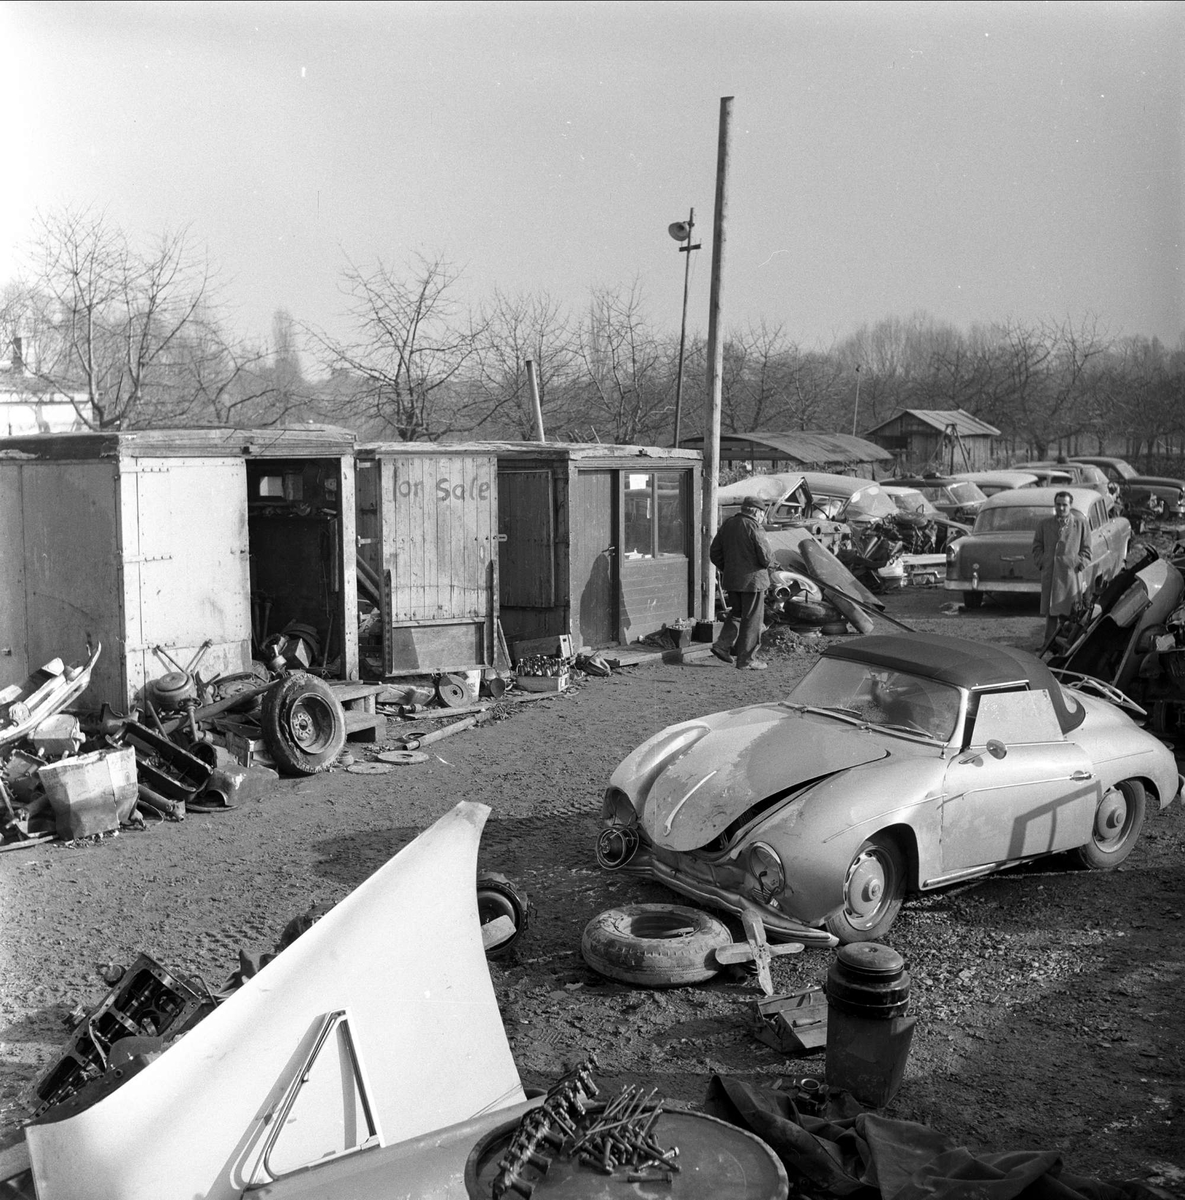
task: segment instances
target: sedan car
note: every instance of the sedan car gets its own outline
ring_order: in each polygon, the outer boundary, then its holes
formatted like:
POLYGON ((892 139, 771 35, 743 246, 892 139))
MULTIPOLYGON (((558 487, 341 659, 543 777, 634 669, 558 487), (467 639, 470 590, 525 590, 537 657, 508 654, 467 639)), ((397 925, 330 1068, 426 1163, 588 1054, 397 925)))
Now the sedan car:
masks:
POLYGON ((602 867, 639 873, 710 906, 759 918, 769 935, 815 945, 877 940, 889 930, 906 895, 966 880, 1043 855, 1069 850, 1087 868, 1111 870, 1126 858, 1139 837, 1147 802, 1164 808, 1181 788, 1173 754, 1106 698, 1063 686, 1036 656, 1005 646, 925 634, 861 636, 831 646, 786 699, 721 712, 668 727, 639 746, 613 772, 603 799, 597 855, 602 867))
POLYGON ((908 533, 904 523, 911 522, 914 526, 913 546, 903 537, 906 553, 941 553, 948 543, 970 532, 971 526, 954 519, 936 507, 920 488, 886 483, 881 487, 892 499, 898 510, 897 522, 902 534, 908 533))
POLYGON ((1109 514, 1107 501, 1092 489, 1051 487, 1013 489, 988 498, 977 517, 971 533, 947 547, 945 590, 961 591, 967 608, 978 608, 989 594, 1021 593, 1039 596, 1041 589, 1040 574, 1030 554, 1037 523, 1054 512, 1054 497, 1063 490, 1071 494, 1073 510, 1085 520, 1090 534, 1091 560, 1084 574, 1084 590, 1087 595, 1104 585, 1122 569, 1131 539, 1131 525, 1125 518, 1109 514))
POLYGON ((1157 517, 1169 520, 1178 520, 1185 516, 1185 480, 1178 478, 1143 475, 1124 459, 1106 456, 1075 456, 1070 461, 1092 464, 1102 470, 1108 479, 1118 486, 1121 500, 1129 510, 1147 510, 1157 517))
POLYGON ((970 524, 986 498, 986 493, 971 480, 950 476, 918 476, 901 478, 891 481, 896 485, 914 488, 921 492, 933 506, 953 521, 970 524))

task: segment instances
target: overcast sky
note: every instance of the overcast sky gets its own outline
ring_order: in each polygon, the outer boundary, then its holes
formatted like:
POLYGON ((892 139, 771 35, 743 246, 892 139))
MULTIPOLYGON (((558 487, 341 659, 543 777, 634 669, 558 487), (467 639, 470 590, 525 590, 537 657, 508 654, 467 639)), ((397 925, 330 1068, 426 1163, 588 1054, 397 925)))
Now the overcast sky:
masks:
POLYGON ((466 295, 476 302, 493 292, 542 292, 579 307, 591 285, 640 283, 654 320, 678 328, 683 258, 665 231, 693 207, 705 248, 693 257, 690 325, 706 326, 720 97, 735 96, 723 300, 729 327, 764 318, 804 345, 824 345, 882 317, 922 310, 965 329, 977 321, 1099 318, 1111 333, 1155 335, 1174 345, 1185 330, 1183 167, 1185 131, 1185 3, 730 3, 201 3, 0 3, 0 85, 5 125, 0 214, 0 280, 7 279, 36 209, 97 205, 130 232, 146 235, 185 224, 220 268, 232 320, 241 333, 266 335, 277 306, 306 321, 338 327, 341 263, 441 253, 463 270, 466 295))

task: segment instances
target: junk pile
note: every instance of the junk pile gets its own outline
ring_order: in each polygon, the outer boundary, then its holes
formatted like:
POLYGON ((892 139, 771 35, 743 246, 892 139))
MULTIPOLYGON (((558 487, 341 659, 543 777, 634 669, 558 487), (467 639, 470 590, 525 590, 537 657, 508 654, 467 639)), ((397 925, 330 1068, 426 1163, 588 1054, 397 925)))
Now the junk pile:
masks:
POLYGON ((204 680, 197 669, 211 642, 205 642, 185 666, 175 661, 160 646, 152 649, 167 670, 144 687, 138 706, 125 716, 105 705, 97 712, 70 711, 89 684, 102 647, 88 648, 87 658, 68 666, 60 658, 51 660, 21 683, 0 690, 0 848, 7 849, 57 837, 73 841, 101 837, 125 827, 143 827, 147 821, 183 820, 187 812, 219 812, 263 794, 281 772, 305 776, 327 768, 339 755, 347 737, 344 708, 327 683, 304 670, 314 650, 301 630, 289 630, 269 643, 270 663, 254 662, 250 671, 204 680))
POLYGON ((1074 686, 1092 688, 1146 722, 1152 732, 1179 741, 1185 734, 1185 544, 1178 543, 1163 557, 1153 545, 1134 545, 1123 570, 1075 616, 1065 621, 1043 656, 1061 680, 1074 686))

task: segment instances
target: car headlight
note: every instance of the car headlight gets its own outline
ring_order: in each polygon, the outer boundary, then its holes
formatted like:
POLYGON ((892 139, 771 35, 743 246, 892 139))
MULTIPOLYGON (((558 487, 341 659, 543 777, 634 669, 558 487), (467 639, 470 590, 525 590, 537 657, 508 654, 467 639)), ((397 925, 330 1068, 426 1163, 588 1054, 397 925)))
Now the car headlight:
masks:
POLYGON ((637 814, 626 793, 617 788, 610 787, 606 790, 602 802, 602 819, 604 823, 625 826, 630 826, 637 823, 637 814))
POLYGON ((785 888, 785 874, 782 862, 778 854, 767 844, 758 842, 749 847, 747 859, 748 871, 757 881, 762 894, 766 898, 780 894, 785 888))

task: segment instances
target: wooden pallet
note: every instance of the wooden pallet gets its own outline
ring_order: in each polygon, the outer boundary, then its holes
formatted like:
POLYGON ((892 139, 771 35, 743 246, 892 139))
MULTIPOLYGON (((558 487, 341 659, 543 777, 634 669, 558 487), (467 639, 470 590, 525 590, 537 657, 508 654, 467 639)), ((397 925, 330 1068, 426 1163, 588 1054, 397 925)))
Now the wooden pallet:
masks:
POLYGON ((347 735, 348 740, 366 742, 378 741, 380 732, 386 733, 386 715, 377 711, 376 696, 385 690, 386 684, 352 681, 328 680, 329 685, 345 711, 347 735))

